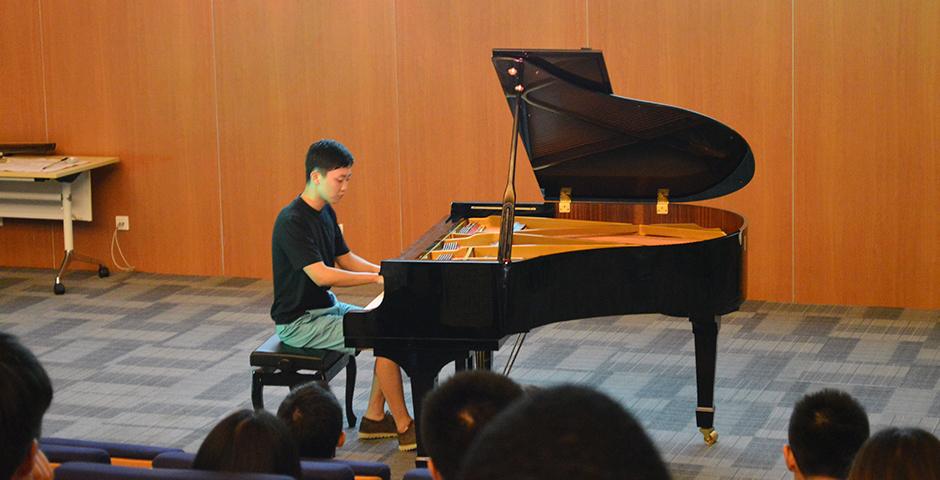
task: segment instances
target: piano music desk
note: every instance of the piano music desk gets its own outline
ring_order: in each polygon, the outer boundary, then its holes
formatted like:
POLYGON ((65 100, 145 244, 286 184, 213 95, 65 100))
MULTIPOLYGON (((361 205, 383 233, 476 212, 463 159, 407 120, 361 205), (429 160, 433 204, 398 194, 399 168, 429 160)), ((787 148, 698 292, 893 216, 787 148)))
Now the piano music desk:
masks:
POLYGON ((72 260, 99 265, 98 273, 101 278, 109 275, 108 269, 99 261, 75 252, 73 238, 73 220, 92 221, 91 184, 91 170, 119 162, 117 157, 54 156, 44 157, 33 157, 17 156, 0 159, 0 161, 13 162, 21 159, 30 160, 48 159, 52 162, 66 158, 74 164, 58 170, 10 171, 0 170, 0 218, 18 218, 63 220, 64 256, 57 272, 53 288, 55 294, 65 293, 65 288, 61 281, 61 277, 72 260))

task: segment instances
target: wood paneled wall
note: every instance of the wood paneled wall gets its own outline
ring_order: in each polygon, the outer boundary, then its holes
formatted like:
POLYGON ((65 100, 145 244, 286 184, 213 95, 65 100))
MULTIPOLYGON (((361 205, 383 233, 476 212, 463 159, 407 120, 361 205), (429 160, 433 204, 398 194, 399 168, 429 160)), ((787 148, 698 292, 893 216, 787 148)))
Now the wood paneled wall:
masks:
MULTIPOLYGON (((34 0, 0 0, 0 70, 3 74, 0 84, 0 143, 16 141, 43 141, 47 139, 45 115, 43 61, 41 47, 41 26, 39 4, 34 0)), ((54 261, 54 226, 51 222, 23 220, 13 221, 6 218, 0 230, 0 264, 50 267, 54 261)))
POLYGON ((796 269, 795 297, 806 302, 828 302, 832 297, 841 303, 932 306, 940 307, 940 1, 870 1, 860 2, 813 2, 812 7, 796 9, 795 121, 795 247, 796 269))
MULTIPOLYGON (((938 76, 940 7, 931 0, 802 1, 488 0, 473 2, 396 1, 132 0, 0 0, 0 52, 5 74, 0 100, 0 141, 55 140, 62 152, 121 156, 121 164, 94 173, 94 223, 77 225, 77 249, 107 259, 115 215, 130 215, 132 231, 119 234, 128 259, 143 272, 270 277, 270 229, 277 211, 302 189, 305 147, 319 137, 343 140, 357 156, 353 189, 337 208, 351 245, 361 254, 374 260, 395 255, 448 211, 451 200, 499 200, 505 181, 511 119, 488 58, 493 47, 596 48, 604 51, 616 94, 670 104, 704 113, 738 130, 750 143, 757 159, 756 177, 746 189, 708 204, 741 212, 749 219, 749 298, 766 300, 940 308, 940 209, 938 76)), ((6 219, 0 230, 0 265, 51 268, 61 256, 61 226, 48 222, 6 219)), ((523 160, 516 180, 520 201, 539 200, 537 184, 523 160)))

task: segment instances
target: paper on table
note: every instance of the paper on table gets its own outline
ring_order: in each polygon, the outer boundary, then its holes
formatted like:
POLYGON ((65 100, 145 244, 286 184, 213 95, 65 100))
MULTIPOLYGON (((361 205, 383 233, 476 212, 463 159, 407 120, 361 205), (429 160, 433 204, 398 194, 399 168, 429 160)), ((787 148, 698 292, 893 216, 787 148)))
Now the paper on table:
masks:
POLYGON ((45 173, 55 172, 76 166, 84 163, 84 161, 69 157, 4 157, 0 163, 0 171, 30 173, 40 172, 45 173))

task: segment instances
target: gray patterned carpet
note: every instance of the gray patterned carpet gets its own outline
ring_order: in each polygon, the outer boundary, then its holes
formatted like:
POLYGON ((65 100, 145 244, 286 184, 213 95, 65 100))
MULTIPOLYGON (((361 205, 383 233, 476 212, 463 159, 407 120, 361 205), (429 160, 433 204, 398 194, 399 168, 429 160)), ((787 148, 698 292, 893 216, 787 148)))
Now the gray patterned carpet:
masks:
MULTIPOLYGON (((725 317, 719 337, 716 427, 721 435, 718 445, 705 447, 694 425, 695 389, 692 333, 686 320, 653 315, 599 318, 551 325, 531 333, 511 375, 521 383, 543 386, 567 381, 591 385, 613 396, 638 417, 659 446, 675 478, 772 479, 789 478, 780 453, 792 404, 804 393, 826 387, 844 388, 865 404, 875 429, 889 425, 918 426, 940 434, 940 311, 780 304, 748 301, 740 312, 725 317)), ((67 274, 65 296, 51 294, 53 271, 0 268, 0 329, 15 334, 40 357, 53 379, 56 397, 45 419, 43 435, 177 447, 194 452, 209 429, 232 410, 251 406, 248 354, 273 332, 268 313, 272 289, 268 281, 236 278, 171 276, 134 273, 99 279, 91 271, 67 274)), ((359 441, 352 429, 340 457, 387 462, 397 479, 413 465, 414 453, 398 453, 395 440, 359 441)), ((359 415, 364 410, 371 381, 372 357, 365 351, 359 358, 356 405, 359 415)), ((378 292, 372 288, 340 289, 337 294, 349 303, 365 304, 378 292)), ((287 389, 274 387, 266 390, 267 408, 276 408, 287 389)), ((333 382, 334 391, 342 398, 345 381, 342 373, 333 382)), ((494 360, 500 370, 508 355, 506 347, 494 360)))

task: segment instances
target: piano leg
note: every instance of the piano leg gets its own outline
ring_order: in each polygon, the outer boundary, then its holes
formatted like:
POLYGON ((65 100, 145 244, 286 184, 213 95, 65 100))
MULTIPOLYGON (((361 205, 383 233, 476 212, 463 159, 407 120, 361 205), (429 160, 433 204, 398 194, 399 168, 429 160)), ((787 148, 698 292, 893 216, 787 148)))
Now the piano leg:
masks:
POLYGON ((415 350, 384 349, 377 347, 373 350, 375 355, 388 358, 397 363, 410 378, 412 395, 412 407, 416 430, 417 446, 416 467, 426 467, 427 453, 421 439, 420 421, 424 396, 436 386, 438 374, 443 367, 448 363, 465 359, 470 355, 468 351, 453 351, 441 350, 437 351, 415 350))
POLYGON ((710 446, 717 442, 718 434, 713 425, 714 415, 714 392, 716 365, 717 343, 717 337, 720 326, 720 316, 714 315, 691 315, 690 319, 695 339, 695 351, 697 386, 697 397, 696 422, 706 444, 710 446))
POLYGON ((472 366, 472 357, 468 356, 469 357, 459 359, 455 361, 455 372, 459 372, 469 370, 472 366))

